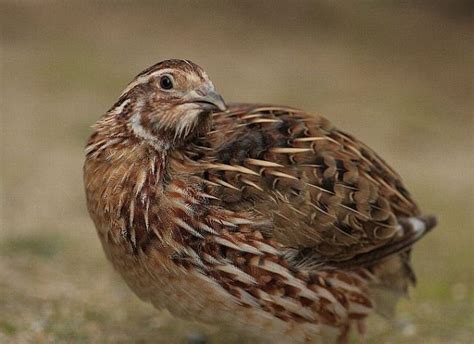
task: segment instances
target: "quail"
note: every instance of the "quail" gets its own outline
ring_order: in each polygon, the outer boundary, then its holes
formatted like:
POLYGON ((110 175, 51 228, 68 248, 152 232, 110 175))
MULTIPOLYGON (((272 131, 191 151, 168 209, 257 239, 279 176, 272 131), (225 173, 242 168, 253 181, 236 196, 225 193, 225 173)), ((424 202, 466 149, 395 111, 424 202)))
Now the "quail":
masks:
POLYGON ((416 278, 410 264, 410 252, 413 244, 436 225, 436 217, 422 214, 396 172, 370 148, 351 135, 335 127, 326 118, 289 107, 258 104, 226 104, 203 69, 189 60, 165 60, 145 69, 130 82, 114 105, 95 124, 85 150, 84 180, 88 209, 107 257, 131 289, 143 300, 178 317, 216 324, 222 323, 261 339, 277 342, 315 342, 332 339, 345 342, 351 327, 365 333, 365 319, 372 312, 391 313, 398 297, 404 295, 416 278))

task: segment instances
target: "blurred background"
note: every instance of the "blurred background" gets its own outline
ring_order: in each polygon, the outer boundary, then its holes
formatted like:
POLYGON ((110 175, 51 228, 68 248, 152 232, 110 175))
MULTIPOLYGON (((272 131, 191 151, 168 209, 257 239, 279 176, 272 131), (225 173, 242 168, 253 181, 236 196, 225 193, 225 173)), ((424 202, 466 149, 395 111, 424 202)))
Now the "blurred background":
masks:
POLYGON ((401 175, 425 212, 438 214, 440 225, 417 245, 412 259, 420 281, 409 299, 400 303, 397 319, 391 323, 375 317, 370 320, 367 343, 469 343, 474 339, 473 152, 473 13, 470 1, 277 1, 146 1, 60 2, 48 1, 0 1, 1 48, 1 132, 0 313, 0 342, 10 343, 128 343, 180 343, 199 332, 206 334, 212 343, 244 341, 222 329, 178 320, 137 300, 106 261, 86 210, 82 180, 83 147, 90 132, 89 126, 115 102, 124 87, 139 71, 165 58, 188 58, 205 68, 226 101, 275 103, 294 106, 325 115, 341 128, 363 140, 383 156, 401 175))

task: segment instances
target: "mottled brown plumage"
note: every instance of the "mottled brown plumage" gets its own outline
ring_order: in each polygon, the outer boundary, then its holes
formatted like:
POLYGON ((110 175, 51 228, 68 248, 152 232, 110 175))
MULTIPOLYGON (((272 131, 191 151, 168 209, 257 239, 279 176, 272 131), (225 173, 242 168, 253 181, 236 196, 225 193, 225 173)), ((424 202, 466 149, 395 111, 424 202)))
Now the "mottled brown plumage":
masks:
POLYGON ((97 123, 87 146, 84 171, 88 208, 108 258, 135 293, 143 299, 178 316, 209 322, 224 322, 264 338, 278 338, 282 341, 302 342, 333 335, 344 341, 351 323, 358 323, 359 332, 363 332, 363 320, 374 308, 386 313, 415 277, 409 265, 409 251, 414 242, 435 225, 434 217, 422 215, 398 176, 376 153, 352 136, 334 127, 327 119, 292 108, 250 104, 234 104, 227 107, 202 69, 188 60, 168 60, 148 68, 131 82, 118 101, 97 123))

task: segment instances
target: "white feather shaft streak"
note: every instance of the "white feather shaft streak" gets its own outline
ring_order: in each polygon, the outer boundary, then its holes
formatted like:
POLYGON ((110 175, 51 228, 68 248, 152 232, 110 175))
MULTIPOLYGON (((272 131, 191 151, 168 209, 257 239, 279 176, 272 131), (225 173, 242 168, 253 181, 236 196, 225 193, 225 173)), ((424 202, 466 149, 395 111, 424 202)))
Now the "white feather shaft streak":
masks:
POLYGON ((360 289, 356 286, 355 285, 351 285, 339 279, 335 278, 326 278, 325 280, 330 283, 334 287, 347 290, 348 291, 360 293, 360 289))
POLYGON ((252 243, 259 251, 273 255, 277 255, 279 254, 278 250, 271 246, 267 244, 260 241, 255 241, 252 243))
POLYGON ((263 160, 250 158, 245 160, 245 163, 257 166, 266 167, 281 167, 279 168, 285 167, 282 165, 274 162, 263 160))
POLYGON ((233 249, 239 251, 253 254, 258 255, 262 255, 262 252, 258 250, 259 249, 255 247, 248 244, 242 243, 235 244, 228 240, 222 237, 216 236, 215 238, 214 236, 214 241, 219 244, 233 249))
POLYGON ((315 286, 312 287, 316 289, 316 293, 322 298, 326 298, 325 299, 331 302, 334 307, 334 310, 338 316, 345 318, 347 315, 347 311, 342 305, 329 290, 323 287, 315 286))
POLYGON ((260 106, 262 107, 258 107, 251 110, 251 113, 255 113, 268 112, 274 111, 293 112, 298 112, 298 110, 291 108, 287 107, 271 106, 260 106))
POLYGON ((219 244, 233 249, 239 251, 241 250, 241 248, 235 244, 226 239, 225 239, 221 237, 216 236, 215 238, 214 236, 214 241, 219 244))
POLYGON ((199 197, 211 199, 216 200, 220 200, 219 198, 209 194, 202 192, 198 192, 197 194, 199 197))
POLYGON ((335 193, 331 191, 324 189, 324 188, 317 185, 312 184, 308 183, 305 184, 311 187, 316 188, 316 189, 329 194, 334 195, 335 193))
POLYGON ((253 187, 262 192, 265 191, 262 188, 255 183, 245 178, 241 178, 241 182, 245 184, 253 187))
POLYGON ((221 262, 212 256, 206 253, 204 253, 202 254, 204 261, 205 261, 211 264, 216 265, 221 264, 221 262))
POLYGON ((239 118, 242 120, 247 120, 251 119, 258 118, 262 117, 262 114, 258 114, 260 113, 256 114, 245 115, 239 118))
POLYGON ((192 227, 188 224, 179 218, 174 218, 174 220, 175 224, 189 232, 191 234, 199 238, 203 238, 203 236, 192 227))
POLYGON ((244 243, 240 243, 239 246, 239 247, 241 251, 251 253, 257 255, 262 255, 263 253, 261 252, 256 248, 250 245, 244 243))
POLYGON ((250 264, 267 271, 272 272, 281 276, 287 279, 293 279, 294 277, 289 273, 287 269, 280 265, 271 261, 269 261, 259 257, 254 257, 250 260, 250 264))
POLYGON ((300 304, 290 299, 276 296, 272 296, 273 300, 274 303, 295 314, 299 315, 304 318, 312 321, 313 320, 315 319, 313 312, 309 309, 304 307, 300 304))
POLYGON ((323 137, 305 137, 293 139, 294 142, 305 142, 324 141, 328 141, 334 143, 338 145, 342 145, 339 142, 334 139, 331 138, 326 136, 321 136, 323 137))
POLYGON ((218 178, 214 177, 212 177, 212 182, 216 183, 229 188, 233 189, 237 191, 240 191, 240 189, 233 185, 218 178))
POLYGON ((147 196, 146 201, 144 213, 144 215, 145 226, 148 233, 150 231, 149 226, 149 214, 150 200, 147 196))
POLYGON ((201 222, 199 222, 198 225, 199 228, 209 233, 214 235, 218 235, 218 233, 213 229, 209 226, 201 222))
POLYGON ((348 309, 349 313, 364 314, 369 314, 372 310, 373 309, 369 306, 350 300, 348 309))
POLYGON ((248 121, 252 124, 265 123, 280 123, 283 121, 278 119, 262 118, 258 118, 248 121))
POLYGON ((252 285, 256 284, 256 280, 251 276, 234 266, 229 264, 225 264, 223 265, 219 265, 215 266, 215 269, 229 274, 233 275, 235 279, 242 282, 246 284, 252 285))
POLYGON ((254 224, 254 221, 245 218, 239 217, 231 217, 227 219, 233 224, 237 225, 254 224))
POLYGON ((141 169, 138 174, 136 181, 135 188, 135 197, 140 193, 145 183, 147 176, 147 170, 143 169, 141 169))
POLYGON ((241 166, 230 165, 224 164, 207 164, 205 167, 209 169, 213 169, 227 171, 237 172, 259 176, 260 175, 256 172, 248 168, 241 166))
POLYGON ((270 174, 277 177, 286 178, 296 180, 298 180, 298 178, 294 176, 290 175, 289 174, 278 171, 270 170, 271 171, 266 171, 266 173, 270 174))
POLYGON ((274 147, 270 149, 270 152, 275 153, 288 154, 292 154, 308 152, 314 151, 310 148, 303 148, 285 147, 274 147))

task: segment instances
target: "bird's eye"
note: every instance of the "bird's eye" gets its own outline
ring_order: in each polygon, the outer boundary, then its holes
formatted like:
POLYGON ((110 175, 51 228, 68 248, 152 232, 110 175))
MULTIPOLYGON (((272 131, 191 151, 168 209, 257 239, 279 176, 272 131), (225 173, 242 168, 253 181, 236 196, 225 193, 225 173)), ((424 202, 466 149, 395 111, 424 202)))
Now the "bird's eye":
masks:
POLYGON ((160 87, 165 90, 169 90, 173 88, 173 83, 170 77, 166 75, 165 75, 160 78, 160 87))

